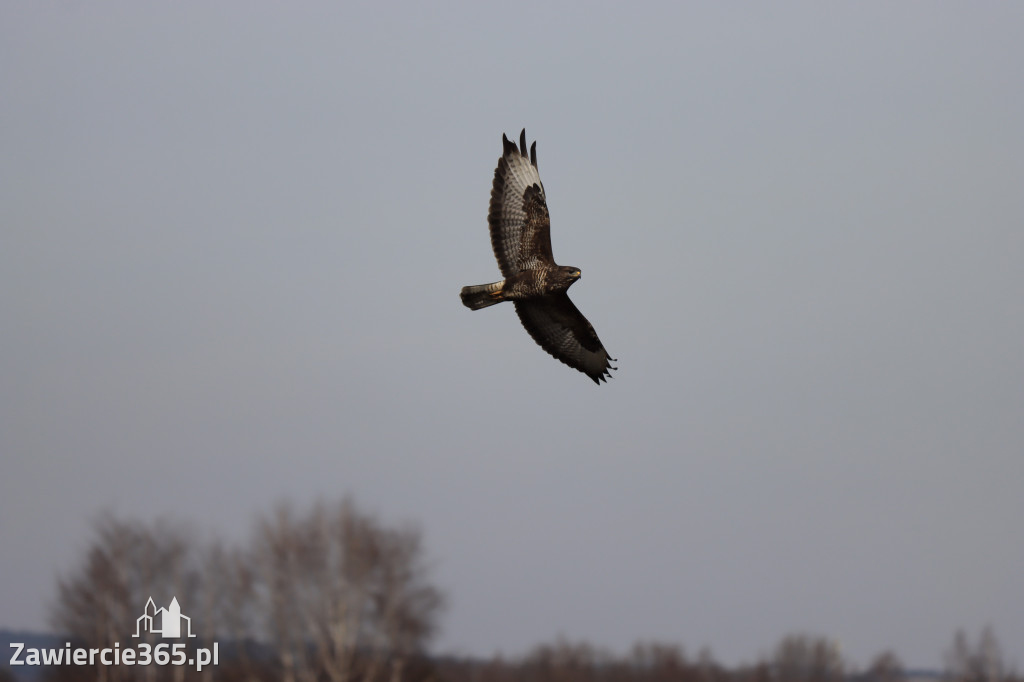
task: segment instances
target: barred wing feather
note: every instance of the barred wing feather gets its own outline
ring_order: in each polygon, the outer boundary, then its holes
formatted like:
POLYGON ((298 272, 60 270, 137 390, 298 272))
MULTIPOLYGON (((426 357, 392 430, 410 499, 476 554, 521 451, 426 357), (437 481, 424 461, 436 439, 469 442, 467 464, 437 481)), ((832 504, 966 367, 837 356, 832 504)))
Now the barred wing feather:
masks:
POLYGON ((488 218, 492 247, 503 276, 509 277, 520 271, 554 264, 550 238, 550 220, 543 187, 536 164, 536 142, 530 150, 530 157, 526 155, 525 131, 521 134, 520 147, 503 135, 504 150, 494 174, 488 218))

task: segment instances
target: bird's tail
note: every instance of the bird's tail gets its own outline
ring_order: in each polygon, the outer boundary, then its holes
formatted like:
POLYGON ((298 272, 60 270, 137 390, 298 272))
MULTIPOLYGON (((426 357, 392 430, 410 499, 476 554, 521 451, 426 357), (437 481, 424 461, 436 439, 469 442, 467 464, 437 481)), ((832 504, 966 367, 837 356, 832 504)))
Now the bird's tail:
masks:
POLYGON ((460 293, 461 300, 465 306, 471 309, 476 310, 496 304, 505 300, 503 293, 504 280, 496 282, 482 285, 467 286, 463 287, 460 293))

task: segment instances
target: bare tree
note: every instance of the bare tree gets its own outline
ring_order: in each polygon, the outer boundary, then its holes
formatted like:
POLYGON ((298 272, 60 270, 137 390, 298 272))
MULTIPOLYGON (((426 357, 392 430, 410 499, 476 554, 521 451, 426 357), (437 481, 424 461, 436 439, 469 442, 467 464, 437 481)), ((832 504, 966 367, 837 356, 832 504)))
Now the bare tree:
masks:
POLYGON ((898 682, 904 678, 904 667, 898 656, 893 651, 884 651, 875 657, 871 664, 866 672, 865 679, 869 682, 898 682))
POLYGON ((609 653, 586 642, 572 642, 560 637, 554 644, 539 645, 527 656, 522 665, 526 679, 537 682, 585 682, 596 679, 600 670, 607 669, 612 660, 609 653))
POLYGON ((686 673, 690 667, 683 647, 679 645, 656 642, 638 642, 633 646, 630 658, 630 666, 636 677, 654 682, 662 680, 674 680, 687 679, 686 673))
POLYGON ((276 651, 284 682, 312 682, 322 675, 333 682, 347 682, 355 678, 373 682, 388 672, 392 679, 400 679, 407 657, 419 652, 433 633, 443 597, 427 582, 417 531, 389 529, 358 511, 349 499, 335 505, 316 503, 307 515, 298 517, 285 505, 260 521, 253 551, 253 563, 257 568, 255 590, 258 611, 264 615, 265 630, 276 651))
POLYGON ((976 645, 972 646, 966 634, 960 628, 956 631, 953 641, 946 653, 946 665, 949 678, 958 682, 1002 682, 1013 678, 1006 670, 1000 644, 991 626, 985 626, 976 645))
POLYGON ((722 668, 716 661, 710 648, 705 646, 701 648, 698 652, 696 665, 697 677, 701 682, 709 682, 724 677, 722 668))
POLYGON ((777 680, 784 682, 837 682, 843 679, 844 665, 837 646, 833 642, 823 638, 817 638, 804 635, 791 635, 786 637, 777 645, 773 658, 773 665, 777 680))
MULTIPOLYGON (((69 575, 58 579, 58 598, 51 610, 51 622, 59 632, 66 633, 87 648, 113 648, 115 644, 131 638, 136 629, 136 621, 150 597, 165 605, 176 596, 189 600, 197 587, 195 567, 191 565, 190 536, 183 528, 161 521, 148 526, 139 522, 124 521, 103 513, 94 524, 94 539, 81 564, 69 575)), ((157 666, 146 666, 133 672, 118 666, 96 665, 95 674, 99 682, 119 682, 143 674, 148 680, 156 680, 160 673, 157 666)))
MULTIPOLYGON (((249 644, 253 636, 255 618, 254 609, 254 574, 247 554, 240 548, 227 546, 217 539, 204 548, 201 559, 202 579, 201 599, 198 622, 199 635, 204 646, 214 642, 226 641, 232 644, 233 658, 230 664, 241 674, 255 680, 255 670, 249 656, 249 644)), ((210 682, 216 678, 217 669, 208 665, 200 675, 202 682, 210 682)))

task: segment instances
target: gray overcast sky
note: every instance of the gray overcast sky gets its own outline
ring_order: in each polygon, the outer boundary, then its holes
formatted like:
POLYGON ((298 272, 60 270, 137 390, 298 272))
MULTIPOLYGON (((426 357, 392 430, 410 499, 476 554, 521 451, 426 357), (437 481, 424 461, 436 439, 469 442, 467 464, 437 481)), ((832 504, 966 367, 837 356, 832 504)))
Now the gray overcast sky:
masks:
POLYGON ((143 520, 169 515, 239 540, 275 501, 351 495, 387 522, 414 521, 423 530, 436 581, 451 596, 438 651, 517 654, 559 634, 623 650, 640 637, 709 646, 723 663, 752 661, 793 630, 832 636, 860 664, 890 646, 910 665, 939 665, 955 629, 993 625, 1010 659, 1024 668, 1024 228, 1024 5, 1017 3, 548 4, 146 3, 5 3, 0 8, 0 447, 0 627, 43 629, 57 574, 73 567, 100 509, 143 520), (571 293, 621 367, 601 388, 536 348, 508 305, 471 313, 458 302, 459 287, 498 279, 484 220, 502 135, 523 128, 534 139, 551 209, 555 258, 584 271, 571 293))

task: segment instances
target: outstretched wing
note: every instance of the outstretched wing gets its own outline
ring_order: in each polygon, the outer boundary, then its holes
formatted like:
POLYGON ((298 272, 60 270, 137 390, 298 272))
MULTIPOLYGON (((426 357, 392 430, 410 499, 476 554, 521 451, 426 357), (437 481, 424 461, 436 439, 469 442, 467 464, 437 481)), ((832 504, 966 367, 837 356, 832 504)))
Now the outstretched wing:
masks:
POLYGON ((492 246, 501 271, 506 278, 523 270, 554 265, 550 237, 550 221, 544 191, 537 167, 535 141, 527 158, 525 128, 520 135, 520 148, 503 134, 503 154, 495 171, 488 216, 492 246))
POLYGON ((610 365, 610 357, 600 341, 593 327, 564 292, 533 299, 514 301, 516 310, 524 327, 540 346, 558 360, 584 373, 597 383, 611 377, 610 369, 617 369, 610 365))

